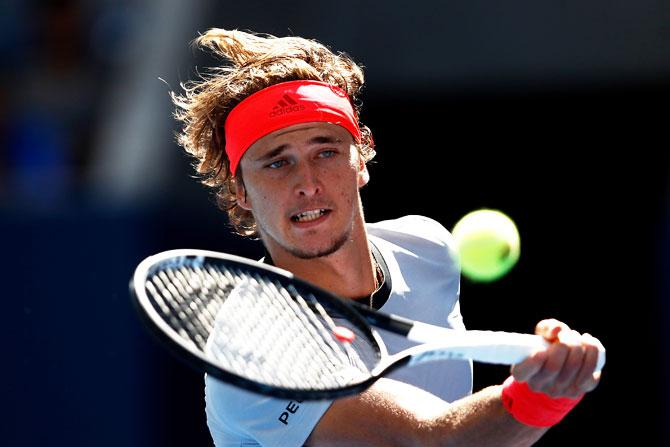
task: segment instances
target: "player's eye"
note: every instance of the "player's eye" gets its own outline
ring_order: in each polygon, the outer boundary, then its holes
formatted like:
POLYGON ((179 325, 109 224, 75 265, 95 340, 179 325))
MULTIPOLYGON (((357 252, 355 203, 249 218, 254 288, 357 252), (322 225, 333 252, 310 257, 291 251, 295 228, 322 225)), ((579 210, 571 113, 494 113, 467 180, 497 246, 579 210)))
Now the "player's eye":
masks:
POLYGON ((282 159, 274 161, 265 166, 268 168, 273 169, 277 169, 287 164, 287 161, 285 159, 282 159))
POLYGON ((324 150, 320 152, 319 153, 319 157, 322 158, 330 158, 337 154, 335 150, 327 149, 329 150, 324 150))

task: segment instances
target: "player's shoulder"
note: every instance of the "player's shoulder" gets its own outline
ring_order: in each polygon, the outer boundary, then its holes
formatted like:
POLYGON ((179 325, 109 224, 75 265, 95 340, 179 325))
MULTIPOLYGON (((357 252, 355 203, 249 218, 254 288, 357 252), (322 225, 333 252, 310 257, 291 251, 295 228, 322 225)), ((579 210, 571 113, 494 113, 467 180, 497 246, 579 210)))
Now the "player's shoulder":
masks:
POLYGON ((408 215, 399 218, 372 223, 366 225, 369 234, 395 243, 410 242, 414 242, 438 245, 450 249, 454 248, 453 238, 450 232, 439 222, 426 216, 416 215, 408 215))

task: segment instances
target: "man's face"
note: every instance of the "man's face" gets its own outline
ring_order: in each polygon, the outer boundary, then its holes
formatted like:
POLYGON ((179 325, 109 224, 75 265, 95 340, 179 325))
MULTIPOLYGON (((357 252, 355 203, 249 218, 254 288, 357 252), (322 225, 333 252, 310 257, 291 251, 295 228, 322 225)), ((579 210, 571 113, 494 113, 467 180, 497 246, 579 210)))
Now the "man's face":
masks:
POLYGON ((367 170, 354 144, 352 136, 342 127, 327 123, 315 122, 295 125, 274 132, 260 139, 247 150, 240 163, 246 192, 238 190, 237 198, 239 206, 252 211, 262 238, 268 249, 284 250, 294 256, 305 259, 327 255, 336 251, 351 238, 356 218, 362 218, 358 189, 367 182, 367 170))

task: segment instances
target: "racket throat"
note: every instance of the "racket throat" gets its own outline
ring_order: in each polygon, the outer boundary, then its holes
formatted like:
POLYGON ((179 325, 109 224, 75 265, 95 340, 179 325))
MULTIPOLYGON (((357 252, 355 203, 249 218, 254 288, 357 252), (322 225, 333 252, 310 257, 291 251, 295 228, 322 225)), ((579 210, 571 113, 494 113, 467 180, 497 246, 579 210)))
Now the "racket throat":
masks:
POLYGON ((448 339, 448 337, 454 337, 460 332, 453 329, 449 329, 420 322, 415 322, 407 334, 407 339, 417 343, 429 343, 448 339))

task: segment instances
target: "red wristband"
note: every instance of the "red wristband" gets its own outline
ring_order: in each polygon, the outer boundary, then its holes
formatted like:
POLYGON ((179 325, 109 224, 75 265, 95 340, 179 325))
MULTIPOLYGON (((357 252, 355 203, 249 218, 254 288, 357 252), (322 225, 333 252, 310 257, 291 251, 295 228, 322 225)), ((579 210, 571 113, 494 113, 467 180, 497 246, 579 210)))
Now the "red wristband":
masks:
POLYGON ((549 427, 554 425, 561 421, 582 399, 583 395, 575 399, 567 398, 553 398, 543 393, 533 391, 525 382, 518 382, 511 376, 503 383, 502 397, 503 407, 518 421, 529 426, 544 427, 549 427))

